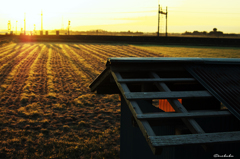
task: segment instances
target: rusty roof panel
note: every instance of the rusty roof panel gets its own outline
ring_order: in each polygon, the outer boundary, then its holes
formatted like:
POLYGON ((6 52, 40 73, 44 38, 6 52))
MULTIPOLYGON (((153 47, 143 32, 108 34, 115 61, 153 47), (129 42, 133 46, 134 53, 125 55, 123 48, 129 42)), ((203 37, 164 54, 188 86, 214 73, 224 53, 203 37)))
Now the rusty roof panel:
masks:
POLYGON ((240 66, 238 65, 191 65, 186 67, 188 71, 192 74, 192 76, 200 82, 207 90, 227 107, 231 113, 237 117, 240 121, 240 66))

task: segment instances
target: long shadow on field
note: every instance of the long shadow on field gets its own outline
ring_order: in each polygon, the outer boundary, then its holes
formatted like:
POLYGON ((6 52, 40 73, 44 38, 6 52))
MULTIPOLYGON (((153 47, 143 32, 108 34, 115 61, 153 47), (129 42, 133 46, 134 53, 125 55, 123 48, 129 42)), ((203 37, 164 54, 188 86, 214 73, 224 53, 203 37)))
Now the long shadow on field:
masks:
POLYGON ((63 49, 55 44, 53 44, 53 46, 59 49, 63 49))
MULTIPOLYGON (((12 48, 11 52, 15 51, 15 50, 18 45, 16 45, 12 48)), ((23 47, 21 46, 19 49, 21 49, 23 47)))
POLYGON ((79 68, 84 72, 85 72, 89 79, 92 80, 96 78, 97 76, 97 74, 93 73, 90 72, 92 71, 87 68, 82 64, 78 62, 77 62, 73 59, 72 59, 61 52, 58 53, 61 54, 66 60, 67 58, 69 62, 70 60, 75 66, 79 66, 77 67, 79 68))
MULTIPOLYGON (((13 67, 19 63, 20 63, 21 60, 17 60, 22 57, 18 57, 16 57, 21 53, 21 51, 18 51, 18 52, 14 54, 15 55, 13 56, 18 58, 16 58, 11 60, 11 62, 10 62, 6 65, 3 67, 2 72, 0 78, 0 85, 2 84, 8 75, 8 73, 9 75, 13 67)), ((20 49, 24 46, 21 45, 19 49, 20 50, 22 50, 20 49)))
POLYGON ((76 49, 81 50, 81 48, 74 46, 71 44, 67 45, 69 46, 76 49))
POLYGON ((49 50, 51 48, 50 44, 45 44, 45 45, 49 50))

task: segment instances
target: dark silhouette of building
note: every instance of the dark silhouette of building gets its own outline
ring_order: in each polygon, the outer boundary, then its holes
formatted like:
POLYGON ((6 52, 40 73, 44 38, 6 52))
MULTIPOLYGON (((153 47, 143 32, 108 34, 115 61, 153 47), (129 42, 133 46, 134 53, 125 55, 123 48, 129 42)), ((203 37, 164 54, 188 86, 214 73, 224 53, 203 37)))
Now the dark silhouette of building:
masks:
POLYGON ((223 32, 219 31, 217 31, 217 28, 213 28, 213 31, 210 32, 209 35, 219 36, 223 35, 223 32))

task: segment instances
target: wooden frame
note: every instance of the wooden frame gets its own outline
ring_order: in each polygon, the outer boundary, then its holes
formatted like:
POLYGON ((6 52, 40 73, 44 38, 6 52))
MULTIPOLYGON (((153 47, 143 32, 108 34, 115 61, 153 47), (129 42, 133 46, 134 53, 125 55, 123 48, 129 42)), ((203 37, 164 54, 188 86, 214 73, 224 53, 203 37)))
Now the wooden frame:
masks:
POLYGON ((171 71, 178 72, 186 72, 185 65, 196 63, 201 64, 228 64, 232 63, 236 65, 240 60, 198 59, 191 60, 193 59, 184 58, 183 60, 179 60, 176 58, 147 58, 145 59, 141 58, 137 59, 133 58, 116 58, 108 60, 106 69, 101 76, 98 77, 99 81, 95 82, 91 85, 92 91, 105 86, 104 85, 100 85, 105 78, 110 76, 114 81, 119 91, 127 105, 133 116, 134 120, 137 124, 151 149, 154 154, 159 154, 163 147, 187 145, 201 145, 206 151, 209 147, 209 144, 221 143, 240 142, 240 131, 230 132, 226 132, 206 133, 196 120, 197 118, 220 117, 233 116, 228 110, 224 111, 207 109, 205 110, 191 111, 186 109, 183 104, 180 103, 178 99, 203 99, 214 98, 203 86, 200 90, 192 88, 193 83, 196 87, 200 85, 201 86, 195 78, 183 75, 179 77, 168 77, 160 78, 161 72, 171 71), (175 119, 182 121, 192 134, 160 136, 155 133, 150 123, 154 122, 170 120, 175 119), (151 101, 153 99, 167 99, 175 111, 174 113, 162 112, 153 112, 147 113, 143 112, 138 103, 139 100, 151 101), (149 77, 143 78, 123 78, 122 73, 127 73, 133 72, 141 76, 141 72, 147 72, 149 77), (179 84, 183 83, 187 84, 187 87, 191 88, 185 91, 172 91, 171 88, 179 84), (141 88, 133 89, 135 86, 140 84, 141 88), (174 66, 167 62, 176 62, 174 66), (150 87, 156 88, 154 90, 150 87))

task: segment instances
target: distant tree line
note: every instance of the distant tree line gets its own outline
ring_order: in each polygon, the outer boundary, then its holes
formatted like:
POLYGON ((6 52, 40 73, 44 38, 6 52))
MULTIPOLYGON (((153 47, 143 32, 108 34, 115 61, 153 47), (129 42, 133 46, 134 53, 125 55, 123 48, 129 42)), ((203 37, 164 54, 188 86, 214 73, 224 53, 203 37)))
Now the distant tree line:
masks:
POLYGON ((208 32, 206 31, 201 31, 203 32, 197 31, 189 32, 187 31, 181 35, 203 35, 218 36, 225 36, 223 35, 232 36, 239 36, 236 34, 225 34, 221 31, 217 31, 217 28, 213 28, 213 31, 208 32))

